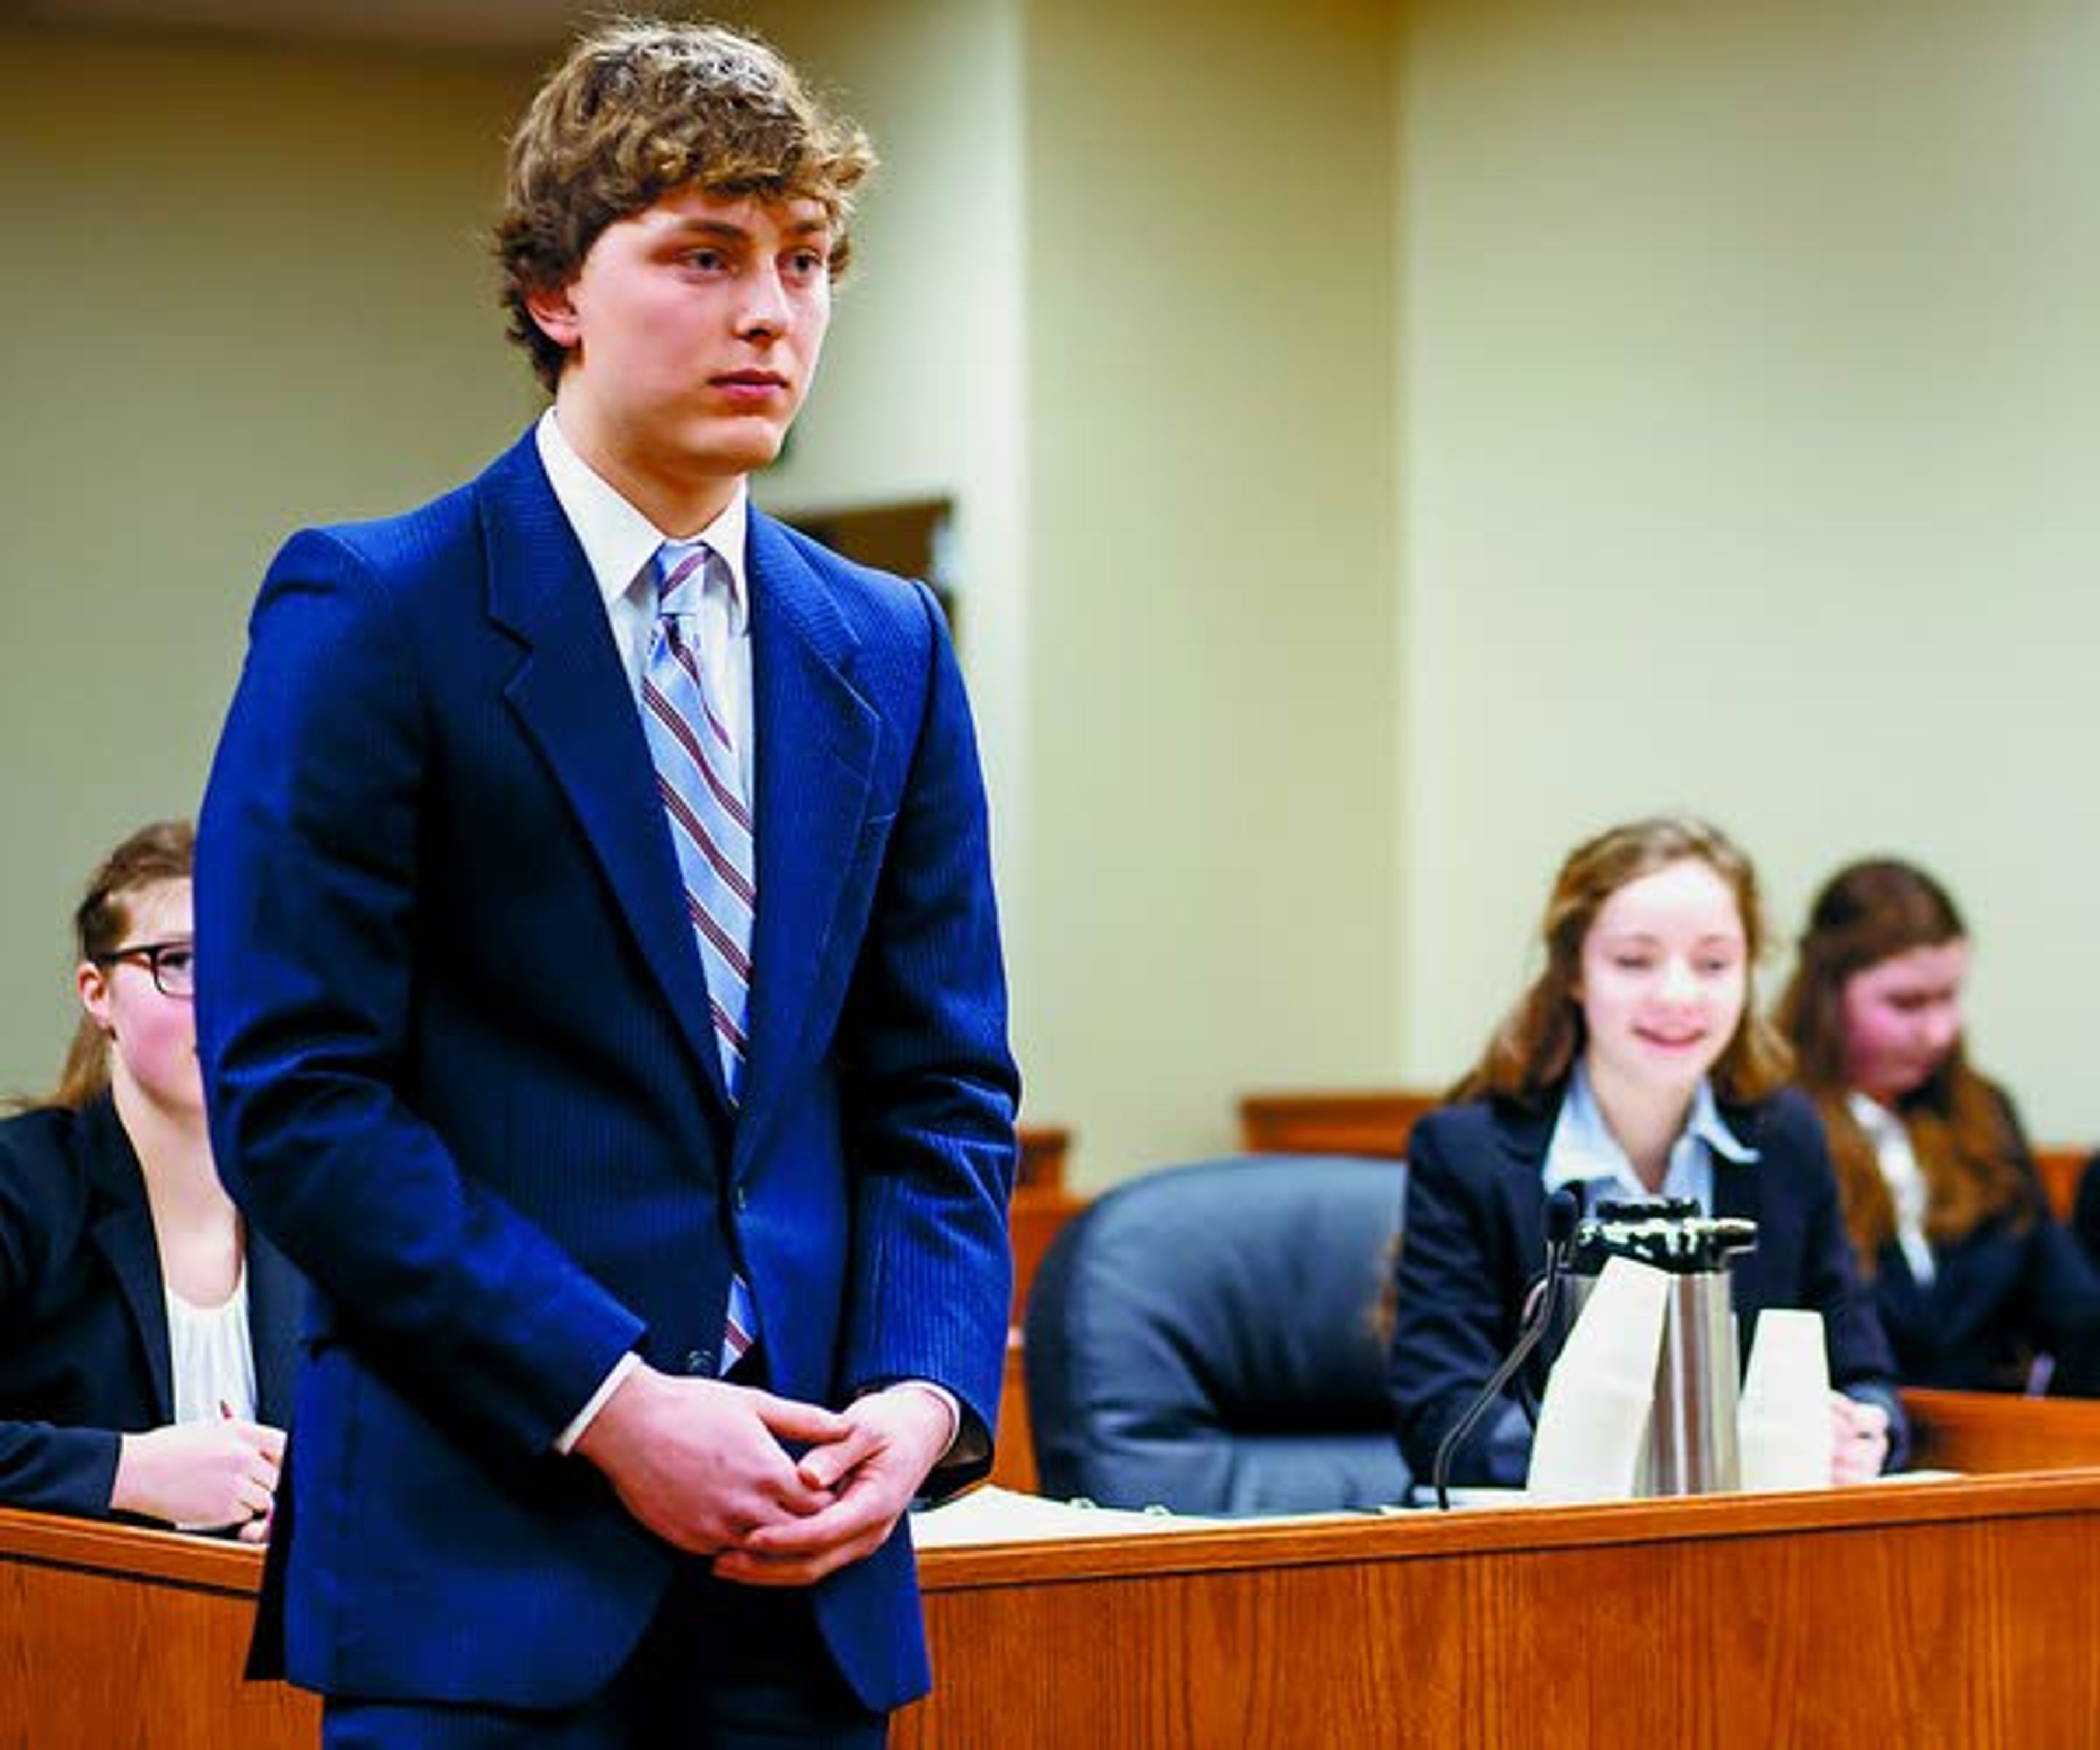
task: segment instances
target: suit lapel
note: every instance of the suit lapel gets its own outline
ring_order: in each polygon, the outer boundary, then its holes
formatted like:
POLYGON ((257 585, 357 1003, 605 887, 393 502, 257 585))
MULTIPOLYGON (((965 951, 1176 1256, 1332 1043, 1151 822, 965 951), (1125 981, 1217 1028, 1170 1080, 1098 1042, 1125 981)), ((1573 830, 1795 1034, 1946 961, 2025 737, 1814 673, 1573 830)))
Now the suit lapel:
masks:
MULTIPOLYGON (((1740 1217, 1758 1223, 1762 1214, 1758 1162, 1734 1162, 1711 1149, 1714 1206, 1710 1213, 1717 1218, 1740 1217)), ((1737 1254, 1731 1263, 1732 1303, 1739 1309, 1765 1304, 1763 1247, 1754 1245, 1748 1252, 1737 1254)), ((1753 1148, 1760 1147, 1761 1125, 1754 1109, 1724 1103, 1720 1109, 1720 1117, 1731 1132, 1753 1148)))
POLYGON ((1714 1206, 1712 1214, 1717 1217, 1744 1217, 1755 1221, 1759 1211, 1758 1163, 1731 1161, 1716 1153, 1712 1156, 1714 1206))
POLYGON ((171 1422, 174 1412, 170 1336, 163 1283, 151 1213, 137 1157, 112 1106, 105 1100, 84 1109, 87 1163, 100 1211, 91 1222, 91 1238, 117 1279, 143 1351, 152 1386, 156 1426, 171 1422))
POLYGON ((776 522, 752 510, 747 557, 750 576, 752 650, 757 885, 749 1060, 737 1152, 748 1155, 794 1056, 866 813, 881 720, 846 677, 858 640, 840 616, 827 583, 776 522))
POLYGON ((258 1421, 280 1427, 289 1426, 300 1310, 301 1281, 281 1252, 250 1227, 246 1237, 246 1262, 251 1347, 255 1366, 258 1421))
POLYGON ((1515 1249, 1514 1266, 1519 1280, 1528 1281, 1545 1269, 1544 1198, 1541 1178, 1544 1157, 1558 1113, 1558 1105, 1539 1113, 1506 1101, 1496 1100, 1489 1109, 1499 1153, 1498 1190, 1505 1206, 1515 1249))
POLYGON ((601 597, 580 546, 551 490, 529 432, 479 483, 488 558, 490 617, 524 646, 524 654, 505 691, 510 707, 554 774, 632 930, 640 954, 673 1007, 689 1047, 718 1100, 727 1105, 704 976, 646 743, 601 597))

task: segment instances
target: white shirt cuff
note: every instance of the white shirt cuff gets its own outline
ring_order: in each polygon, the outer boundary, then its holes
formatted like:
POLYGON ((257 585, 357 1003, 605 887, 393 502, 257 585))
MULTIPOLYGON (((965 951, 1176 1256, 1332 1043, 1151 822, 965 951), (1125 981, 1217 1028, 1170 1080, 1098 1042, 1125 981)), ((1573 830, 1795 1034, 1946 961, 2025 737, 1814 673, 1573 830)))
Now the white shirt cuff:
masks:
POLYGON ((554 1439, 554 1451, 567 1456, 615 1391, 641 1363, 639 1353, 631 1351, 623 1354, 577 1414, 554 1439))
POLYGON ((936 1400, 944 1408, 947 1416, 947 1434, 942 1445, 940 1461, 944 1461, 953 1448, 961 1430, 962 1413, 959 1400, 947 1389, 931 1381, 915 1379, 907 1379, 896 1382, 884 1390, 908 1390, 922 1393, 936 1400))

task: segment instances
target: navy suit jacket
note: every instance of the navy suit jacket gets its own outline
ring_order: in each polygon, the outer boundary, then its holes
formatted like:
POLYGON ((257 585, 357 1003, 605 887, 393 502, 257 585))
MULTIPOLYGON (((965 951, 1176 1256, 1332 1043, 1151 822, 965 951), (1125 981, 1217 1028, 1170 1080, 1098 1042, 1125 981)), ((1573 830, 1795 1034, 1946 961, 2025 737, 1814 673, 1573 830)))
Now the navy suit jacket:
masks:
MULTIPOLYGON (((1542 1168, 1560 1109, 1557 1100, 1542 1112, 1485 1100, 1447 1106, 1424 1117, 1410 1133, 1406 1210, 1397 1266, 1389 1386, 1402 1451, 1417 1477, 1430 1475, 1439 1445, 1515 1342, 1524 1299, 1546 1261, 1542 1168)), ((1900 1413, 1889 1347, 1855 1267, 1822 1126, 1807 1096, 1790 1089, 1762 1103, 1721 1106, 1729 1128, 1760 1153, 1754 1163, 1714 1157, 1714 1215, 1749 1217, 1759 1224, 1755 1250, 1733 1260, 1732 1294, 1746 1355, 1763 1307, 1807 1307, 1824 1315, 1833 1385, 1882 1404, 1892 1414, 1892 1450, 1903 1449, 1900 1413)), ((1489 1444, 1503 1411, 1492 1408, 1454 1459, 1454 1482, 1521 1482, 1498 1472, 1489 1444)), ((1555 1352, 1550 1339, 1538 1354, 1542 1369, 1555 1352)))
MULTIPOLYGON (((174 1417, 170 1343, 159 1254, 140 1166, 107 1095, 79 1109, 40 1109, 0 1123, 0 1505, 106 1519, 123 1435, 167 1426, 174 1417)), ((289 1417, 300 1282, 284 1256, 250 1228, 245 1251, 249 1314, 260 1421, 281 1428, 289 1417)))
MULTIPOLYGON (((602 1687, 636 1644, 672 1574, 675 1555, 633 1522, 588 1461, 555 1455, 552 1443, 626 1350, 673 1372, 715 1373, 730 1273, 740 1263, 754 1290, 773 1389, 832 1404, 900 1377, 940 1382, 960 1399, 976 1462, 947 1472, 951 1485, 984 1469, 1001 1374, 1011 1270, 1005 1225, 1016 1105, 980 774, 963 689, 938 611, 924 588, 854 566, 754 511, 749 535, 758 886, 749 1052, 741 1112, 726 1100, 703 972, 640 720, 595 583, 527 435, 473 483, 400 518, 295 536, 266 578, 202 817, 197 880, 200 1036, 218 1162, 236 1195, 315 1283, 276 1601, 289 1675, 320 1690, 380 1699, 562 1707, 602 1687)), ((907 1529, 815 1589, 818 1623, 847 1679, 870 1706, 895 1706, 929 1681, 907 1529)))
POLYGON ((1879 1316, 1892 1347, 1899 1377, 1908 1385, 1969 1391, 2022 1389, 2036 1351, 2056 1358, 2051 1389, 2062 1394, 2090 1395, 2100 1371, 2100 1275, 2072 1232, 2053 1219, 2016 1112, 2003 1091, 1996 1089, 2006 1153, 2027 1180, 2023 1207, 1989 1218, 1954 1240, 1935 1243, 1933 1279, 1920 1284, 1899 1246, 1891 1241, 1877 1254, 1874 1289, 1879 1316))

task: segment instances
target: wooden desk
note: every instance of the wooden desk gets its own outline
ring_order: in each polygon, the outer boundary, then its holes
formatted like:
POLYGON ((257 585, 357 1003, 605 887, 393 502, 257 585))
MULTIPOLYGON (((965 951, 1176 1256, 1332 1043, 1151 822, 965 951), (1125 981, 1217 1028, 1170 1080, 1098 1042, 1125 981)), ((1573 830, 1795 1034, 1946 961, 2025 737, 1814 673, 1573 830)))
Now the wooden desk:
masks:
MULTIPOLYGON (((1635 1743, 1699 1747, 1850 1745, 2100 1746, 2100 1470, 2040 1472, 1806 1495, 1312 1523, 926 1553, 921 1564, 938 1688, 897 1722, 898 1746, 1433 1745, 1436 1748, 1635 1743)), ((232 1545, 0 1511, 0 1745, 59 1750, 149 1743, 157 1750, 311 1750, 318 1708, 297 1691, 237 1681, 260 1557, 232 1545)), ((2100 1406, 1916 1393, 1912 1414, 1945 1461, 2100 1458, 2100 1406)))
POLYGON ((1529 1747, 1649 1745, 1727 1750, 1860 1744, 2016 1748, 2100 1743, 2100 1473, 2080 1472, 1821 1493, 1381 1519, 930 1553, 923 1564, 938 1686, 932 1699, 901 1717, 892 1741, 901 1747, 1007 1745, 1529 1747))
POLYGON ((259 1552, 232 1543, 0 1510, 0 1744, 15 1750, 105 1750, 119 1744, 173 1750, 304 1750, 319 1742, 318 1700, 281 1684, 245 1685, 240 1682, 262 1560, 259 1552))

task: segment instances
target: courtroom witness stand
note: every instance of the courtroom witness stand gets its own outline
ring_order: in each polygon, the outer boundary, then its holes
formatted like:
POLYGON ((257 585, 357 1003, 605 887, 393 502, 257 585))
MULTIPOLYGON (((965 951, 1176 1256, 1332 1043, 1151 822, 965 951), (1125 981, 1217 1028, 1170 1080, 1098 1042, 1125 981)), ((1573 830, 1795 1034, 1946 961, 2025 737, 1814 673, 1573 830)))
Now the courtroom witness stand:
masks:
POLYGON ((1886 858, 1857 862, 1834 874, 1815 899, 1776 1018, 1795 1051, 1799 1081, 1815 1099, 1829 1139, 1846 1223, 1905 1385, 1966 1391, 2014 1391, 2032 1381, 2090 1395, 2097 1385, 2094 1349, 2100 1342, 2100 1274, 2051 1213, 2014 1104, 2004 1090, 1970 1067, 1965 1049, 1962 1003, 1971 954, 1968 931, 1949 894, 1930 875, 1908 862, 1886 858))
MULTIPOLYGON (((1544 1201, 1556 1188, 1577 1187, 1586 1200, 1690 1196, 1709 1214, 1757 1221, 1757 1248, 1732 1260, 1732 1298, 1747 1349, 1757 1315, 1766 1307, 1809 1307, 1824 1316, 1832 1381, 1832 1478, 1842 1483, 1871 1479, 1903 1442, 1890 1351, 1854 1269, 1820 1126, 1803 1095, 1784 1091, 1784 1049, 1750 1003, 1760 928, 1754 874, 1745 855, 1710 825, 1667 817, 1616 827, 1576 848, 1561 867, 1542 923, 1546 963, 1445 1105, 1421 1119, 1410 1135, 1405 1217, 1393 1284, 1388 1387, 1402 1451, 1417 1478, 1430 1477, 1439 1448, 1515 1344, 1527 1294, 1545 1259, 1544 1201)), ((1454 1455, 1451 1481, 1515 1487, 1526 1479, 1532 1429, 1513 1393, 1489 1409, 1454 1455)))
POLYGON ((94 877, 76 913, 76 985, 83 1014, 55 1091, 0 1126, 0 1504, 90 1517, 119 1516, 195 1529, 236 1527, 243 1541, 262 1542, 270 1523, 287 1418, 298 1279, 279 1254, 245 1228, 217 1179, 207 1138, 192 1015, 192 828, 180 822, 144 827, 119 844, 94 877))

